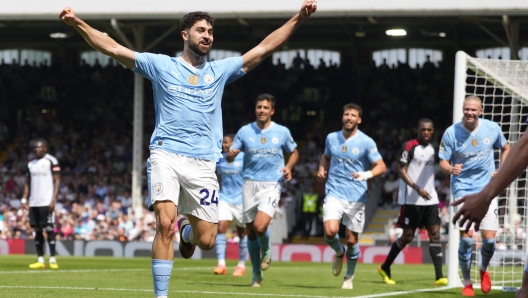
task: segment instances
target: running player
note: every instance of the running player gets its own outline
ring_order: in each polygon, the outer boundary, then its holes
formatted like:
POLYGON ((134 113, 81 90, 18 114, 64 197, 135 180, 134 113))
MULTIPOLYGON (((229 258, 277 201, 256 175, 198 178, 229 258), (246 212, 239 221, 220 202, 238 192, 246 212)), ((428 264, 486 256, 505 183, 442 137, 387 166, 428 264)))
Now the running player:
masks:
MULTIPOLYGON (((521 138, 515 144, 511 150, 510 154, 510 158, 506 159, 496 174, 484 188, 480 192, 473 194, 469 194, 454 203, 453 206, 461 206, 453 218, 453 224, 460 220, 459 226, 466 226, 466 232, 474 224, 475 231, 479 230, 481 223, 486 216, 490 205, 495 200, 496 196, 525 171, 528 165, 528 128, 521 138)), ((524 298, 528 297, 528 262, 525 262, 525 266, 522 281, 522 285, 520 289, 516 294, 515 298, 524 298)), ((515 196, 513 199, 517 199, 515 196)))
POLYGON ((333 276, 339 276, 342 270, 343 258, 346 254, 347 268, 342 289, 353 289, 353 281, 355 269, 360 253, 357 234, 363 231, 365 219, 365 202, 367 198, 367 180, 385 173, 386 167, 377 149, 376 144, 372 139, 358 129, 358 125, 362 122, 362 110, 359 105, 351 103, 343 106, 343 130, 329 134, 326 139, 324 153, 321 158, 317 177, 320 182, 328 178, 326 185, 326 195, 323 207, 324 235, 326 242, 337 252, 332 268, 333 276), (338 232, 341 219, 346 227, 346 238, 347 250, 341 245, 338 232))
POLYGON ((214 270, 214 274, 222 275, 226 275, 226 263, 225 259, 226 251, 226 233, 230 221, 234 220, 239 238, 239 261, 232 276, 243 276, 245 273, 245 262, 247 255, 247 239, 245 226, 243 221, 242 198, 242 188, 243 178, 242 171, 244 153, 239 153, 233 162, 227 162, 226 157, 227 153, 233 142, 234 134, 229 134, 223 137, 222 145, 223 157, 217 164, 217 173, 220 186, 220 198, 218 208, 218 232, 215 244, 217 254, 218 264, 214 270))
POLYGON ((43 139, 36 139, 33 143, 33 150, 35 154, 35 158, 28 163, 26 184, 25 182, 22 203, 26 202, 29 196, 29 210, 30 226, 35 230, 35 244, 38 257, 37 262, 29 265, 29 268, 34 269, 46 268, 43 255, 44 251, 44 236, 43 232, 45 229, 47 236, 47 240, 50 252, 49 265, 50 269, 58 269, 59 267, 55 258, 56 248, 55 242, 56 236, 54 229, 54 214, 55 206, 60 186, 60 167, 57 159, 53 156, 47 153, 49 148, 47 141, 43 139))
POLYGON ((434 171, 435 151, 430 141, 434 131, 433 122, 429 119, 425 118, 418 121, 418 137, 405 143, 400 161, 400 180, 398 200, 398 204, 402 205, 398 224, 403 230, 402 236, 393 243, 385 262, 377 269, 386 284, 396 284, 391 278, 390 266, 404 247, 413 240, 416 228, 426 228, 430 239, 429 250, 434 265, 436 277, 434 285, 447 285, 447 280, 442 273, 442 247, 440 241, 440 230, 441 224, 438 206, 439 202, 434 183, 434 171))
POLYGON ((187 216, 178 220, 181 238, 179 249, 183 258, 191 258, 197 245, 203 250, 211 250, 214 245, 217 232, 218 181, 215 174, 216 162, 221 158, 222 127, 221 102, 224 86, 247 73, 284 44, 294 32, 317 8, 317 1, 305 0, 299 12, 282 26, 269 35, 258 45, 240 57, 227 58, 209 63, 205 59, 213 44, 213 18, 206 12, 192 12, 182 17, 180 27, 184 45, 182 57, 175 57, 135 52, 120 45, 108 36, 91 27, 75 15, 70 7, 63 9, 58 18, 75 28, 94 49, 113 58, 131 70, 151 80, 153 87, 156 124, 150 143, 150 155, 147 168, 149 192, 149 209, 155 212, 157 230, 152 249, 152 271, 155 297, 166 297, 174 259, 174 224, 178 212, 187 216))
MULTIPOLYGON (((503 163, 508 154, 510 146, 504 136, 499 125, 486 119, 478 119, 482 114, 482 100, 475 96, 467 96, 463 104, 463 117, 462 121, 452 125, 444 132, 439 150, 440 166, 443 173, 452 175, 451 180, 451 191, 455 201, 467 195, 476 193, 483 189, 489 182, 495 171, 494 156, 494 148, 500 148, 503 163)), ((484 219, 481 223, 482 246, 481 251, 482 260, 480 268, 481 289, 483 293, 488 293, 491 289, 491 283, 487 268, 495 250, 495 237, 498 227, 497 200, 493 200, 484 219)), ((470 275, 472 256, 473 232, 470 226, 461 228, 458 256, 460 265, 464 280, 463 296, 475 296, 470 275)))
POLYGON ((261 270, 267 270, 271 262, 271 249, 268 225, 273 217, 280 199, 282 179, 291 180, 292 176, 291 171, 298 159, 297 145, 291 136, 289 129, 270 120, 274 113, 275 97, 269 94, 260 94, 256 100, 256 121, 244 126, 237 132, 235 139, 227 156, 227 161, 232 161, 240 151, 244 152, 244 180, 242 192, 243 200, 243 214, 248 236, 248 247, 252 269, 252 287, 260 287, 263 279, 263 274, 261 270), (290 154, 286 165, 284 165, 284 159, 283 150, 290 154))

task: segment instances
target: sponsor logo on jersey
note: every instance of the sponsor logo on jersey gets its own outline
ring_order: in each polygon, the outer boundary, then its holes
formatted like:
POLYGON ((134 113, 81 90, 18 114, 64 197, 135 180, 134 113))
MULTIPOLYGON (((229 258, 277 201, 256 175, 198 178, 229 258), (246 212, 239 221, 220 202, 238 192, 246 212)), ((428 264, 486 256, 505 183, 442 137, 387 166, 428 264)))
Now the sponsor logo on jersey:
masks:
POLYGON ((273 137, 271 141, 272 141, 273 144, 277 144, 279 141, 280 140, 276 137, 273 137))
POLYGON ((476 139, 472 139, 471 142, 472 146, 476 147, 478 144, 478 140, 476 139))
POLYGON ((359 148, 353 148, 352 151, 352 153, 356 155, 359 154, 360 151, 359 148))
POLYGON ((170 85, 172 86, 168 86, 168 91, 172 92, 176 92, 178 90, 178 86, 174 86, 170 85))
POLYGON ((214 77, 210 74, 205 74, 204 77, 204 81, 209 84, 213 82, 214 81, 214 77))
POLYGON ((163 184, 161 183, 156 183, 153 187, 153 192, 157 195, 161 194, 163 191, 163 184))
POLYGON ((342 146, 342 153, 346 153, 347 151, 347 146, 342 146))
POLYGON ((262 143, 260 144, 265 144, 266 142, 266 137, 261 137, 260 142, 262 143))
POLYGON ((197 85, 199 81, 199 77, 197 75, 191 74, 189 77, 188 82, 192 85, 197 85))
POLYGON ((487 145, 490 144, 490 139, 487 137, 486 136, 483 140, 483 143, 487 145))

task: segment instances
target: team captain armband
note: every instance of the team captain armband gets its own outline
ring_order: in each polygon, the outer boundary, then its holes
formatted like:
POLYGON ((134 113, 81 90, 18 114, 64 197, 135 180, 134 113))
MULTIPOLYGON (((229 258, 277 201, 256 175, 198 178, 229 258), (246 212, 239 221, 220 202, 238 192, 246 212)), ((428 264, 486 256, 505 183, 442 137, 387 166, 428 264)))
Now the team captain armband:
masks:
POLYGON ((52 171, 55 172, 59 172, 61 169, 59 165, 55 165, 52 167, 52 171))

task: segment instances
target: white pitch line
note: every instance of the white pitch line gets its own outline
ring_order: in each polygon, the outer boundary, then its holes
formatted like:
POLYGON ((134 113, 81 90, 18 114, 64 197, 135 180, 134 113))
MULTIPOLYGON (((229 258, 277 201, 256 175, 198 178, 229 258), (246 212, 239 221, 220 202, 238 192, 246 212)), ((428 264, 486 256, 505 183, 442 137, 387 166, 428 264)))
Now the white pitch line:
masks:
MULTIPOLYGON (((151 268, 132 268, 128 269, 99 269, 101 270, 96 269, 74 270, 64 270, 60 269, 56 270, 55 269, 51 270, 46 269, 40 270, 31 269, 26 271, 22 270, 16 271, 0 271, 0 274, 31 274, 36 273, 40 274, 49 273, 79 273, 102 272, 110 272, 133 271, 151 271, 151 268)), ((215 267, 189 267, 187 268, 174 268, 174 269, 186 271, 197 270, 209 270, 215 267)))
POLYGON ((437 287, 439 288, 420 289, 416 290, 404 291, 393 292, 377 294, 358 296, 355 298, 367 298, 384 297, 395 296, 414 293, 425 292, 437 291, 453 289, 453 287, 437 287))

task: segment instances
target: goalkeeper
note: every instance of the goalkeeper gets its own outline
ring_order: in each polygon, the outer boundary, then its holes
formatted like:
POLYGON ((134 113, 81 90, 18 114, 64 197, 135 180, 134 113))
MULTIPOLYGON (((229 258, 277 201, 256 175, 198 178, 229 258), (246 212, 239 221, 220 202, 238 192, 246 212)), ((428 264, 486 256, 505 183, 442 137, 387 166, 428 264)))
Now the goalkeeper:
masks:
MULTIPOLYGON (((452 205, 458 205, 463 204, 453 218, 454 225, 460 218, 460 226, 466 225, 466 229, 473 224, 477 232, 487 214, 488 208, 498 194, 502 191, 524 171, 525 171, 528 165, 528 133, 525 131, 524 135, 520 138, 511 151, 512 158, 507 159, 502 165, 500 169, 487 185, 479 192, 465 196, 452 205)), ((528 262, 525 262, 525 266, 522 281, 522 287, 516 294, 516 298, 521 298, 528 297, 528 262)))
POLYGON ((346 254, 347 268, 344 278, 342 289, 352 289, 355 268, 360 254, 358 242, 358 233, 363 231, 365 219, 365 202, 367 198, 367 179, 375 177, 385 173, 386 167, 374 141, 357 128, 361 122, 362 110, 360 106, 352 103, 344 106, 344 110, 342 120, 344 129, 329 134, 326 139, 324 153, 321 158, 317 177, 320 182, 328 177, 326 184, 326 196, 323 208, 324 235, 326 242, 337 252, 332 268, 334 276, 338 276, 342 270, 343 258, 346 254), (346 252, 339 240, 339 224, 342 219, 346 227, 346 252))
MULTIPOLYGON (((440 166, 443 173, 452 175, 451 182, 451 191, 455 201, 465 196, 479 192, 487 185, 495 172, 494 155, 494 148, 500 148, 503 163, 509 152, 509 146, 498 124, 488 120, 479 118, 482 114, 482 100, 475 96, 467 96, 463 103, 463 116, 462 121, 452 125, 444 132, 439 150, 440 166)), ((482 245, 481 249, 482 261, 480 267, 481 291, 487 294, 491 289, 491 282, 487 268, 495 250, 495 235, 498 228, 498 217, 497 200, 493 199, 481 224, 482 245)), ((458 253, 459 261, 464 280, 463 296, 475 296, 470 275, 472 256, 473 231, 471 225, 467 225, 460 230, 460 241, 458 253)))

